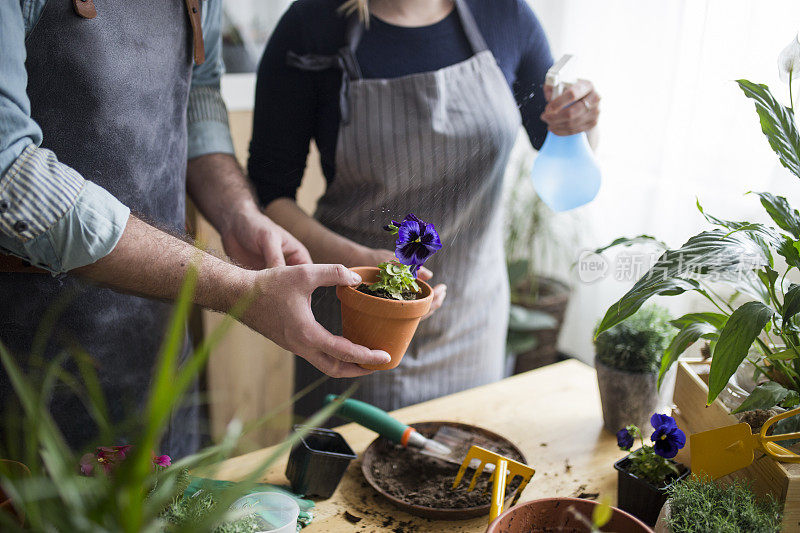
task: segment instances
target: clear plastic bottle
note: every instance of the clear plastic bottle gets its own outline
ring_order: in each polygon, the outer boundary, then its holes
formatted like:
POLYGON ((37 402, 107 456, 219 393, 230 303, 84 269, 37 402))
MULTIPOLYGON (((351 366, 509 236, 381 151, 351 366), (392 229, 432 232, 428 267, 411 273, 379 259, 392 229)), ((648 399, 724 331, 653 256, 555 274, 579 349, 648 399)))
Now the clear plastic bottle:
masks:
MULTIPOLYGON (((534 162, 531 174, 535 190, 541 199, 552 209, 557 212, 570 210, 588 203, 595 198, 599 190, 601 181, 601 173, 585 133, 566 136, 560 136, 548 131, 545 141, 534 162)), ((572 56, 566 54, 548 71, 545 83, 553 87, 553 99, 562 93, 565 85, 560 79, 560 70, 572 56)))

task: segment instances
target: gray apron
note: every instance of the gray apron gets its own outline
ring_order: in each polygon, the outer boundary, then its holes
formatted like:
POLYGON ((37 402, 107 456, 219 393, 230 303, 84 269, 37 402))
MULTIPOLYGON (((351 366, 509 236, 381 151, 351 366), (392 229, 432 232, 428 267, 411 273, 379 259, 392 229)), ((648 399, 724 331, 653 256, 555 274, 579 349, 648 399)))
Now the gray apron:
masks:
MULTIPOLYGON (((53 150, 60 160, 112 193, 138 216, 170 232, 180 234, 185 231, 185 172, 187 152, 186 113, 192 63, 191 31, 183 0, 96 0, 97 18, 81 18, 73 11, 73 0, 49 0, 38 22, 26 40, 28 88, 33 117, 43 129, 43 147, 53 150)), ((70 276, 53 277, 41 274, 1 273, 0 278, 0 339, 24 364, 28 364, 37 329, 44 316, 59 303, 67 305, 59 313, 42 355, 48 361, 67 347, 78 346, 94 359, 113 423, 119 423, 141 413, 162 339, 170 318, 172 305, 99 288, 70 276)), ((97 437, 96 429, 83 404, 63 387, 55 391, 50 410, 72 447, 83 448, 97 437)), ((179 456, 195 451, 199 444, 198 407, 191 405, 173 415, 161 452, 179 456)), ((3 372, 0 378, 0 395, 9 396, 10 387, 3 372)), ((186 340, 183 357, 191 346, 186 340)))
MULTIPOLYGON (((443 307, 421 324, 399 367, 356 379, 328 380, 297 403, 296 412, 305 416, 321 408, 325 394, 342 392, 354 381, 360 384, 355 397, 389 410, 499 380, 503 375, 509 298, 503 246, 501 190, 503 174, 521 122, 514 97, 463 0, 455 0, 461 23, 475 53, 470 59, 438 70, 391 79, 363 79, 354 56, 364 25, 349 23, 346 44, 335 61, 344 69, 342 118, 337 141, 335 178, 320 201, 315 216, 326 227, 358 243, 375 248, 394 248, 393 238, 381 228, 391 219, 400 220, 410 211, 426 221, 435 224, 444 246, 426 265, 434 272, 434 283, 445 283, 449 289, 443 307)), ((317 291, 311 305, 317 320, 334 333, 341 333, 340 306, 333 289, 317 291)), ((304 360, 296 357, 296 390, 314 382, 321 374, 304 360)), ((290 65, 315 69, 323 64, 319 57, 290 57, 290 65)))

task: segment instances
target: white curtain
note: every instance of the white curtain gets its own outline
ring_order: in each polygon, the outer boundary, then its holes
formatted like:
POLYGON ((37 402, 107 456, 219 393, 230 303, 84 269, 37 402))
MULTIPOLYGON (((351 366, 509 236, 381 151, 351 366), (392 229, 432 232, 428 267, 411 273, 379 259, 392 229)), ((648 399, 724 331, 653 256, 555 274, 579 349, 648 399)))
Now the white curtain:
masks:
MULTIPOLYGON (((548 34, 555 57, 572 52, 580 61, 580 75, 594 82, 602 96, 599 146, 597 153, 603 172, 603 184, 597 200, 573 213, 555 215, 557 223, 576 227, 580 239, 563 245, 574 249, 573 262, 582 250, 593 249, 619 236, 656 235, 674 247, 707 225, 695 207, 696 196, 706 209, 723 219, 765 219, 756 197, 745 192, 767 190, 786 196, 800 208, 800 181, 781 169, 760 130, 753 103, 744 97, 733 80, 743 78, 769 85, 777 96, 788 104, 788 87, 778 79, 777 56, 800 29, 800 2, 793 0, 748 1, 744 0, 529 0, 548 34)), ((611 255, 608 276, 591 284, 581 282, 569 264, 560 265, 555 274, 569 278, 575 290, 560 341, 561 349, 586 361, 593 359, 592 330, 605 310, 634 283, 624 261, 611 255)), ((678 314, 701 305, 700 301, 684 297, 658 299, 678 314)))

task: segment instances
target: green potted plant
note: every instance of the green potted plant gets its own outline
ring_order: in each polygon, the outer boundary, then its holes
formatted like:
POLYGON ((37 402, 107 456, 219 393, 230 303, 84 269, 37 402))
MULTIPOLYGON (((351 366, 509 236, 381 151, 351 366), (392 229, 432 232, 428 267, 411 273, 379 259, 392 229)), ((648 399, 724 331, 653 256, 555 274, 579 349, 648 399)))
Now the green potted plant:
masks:
POLYGON ((530 178, 531 158, 515 154, 518 165, 510 170, 505 201, 505 249, 509 281, 511 305, 507 346, 511 373, 519 373, 559 361, 557 343, 571 292, 570 286, 563 280, 544 275, 543 271, 557 271, 572 263, 572 246, 576 240, 573 224, 565 224, 563 220, 571 215, 556 215, 535 193, 530 178))
POLYGON ((642 431, 636 425, 630 425, 617 431, 618 446, 623 450, 630 451, 638 437, 641 442, 641 447, 615 463, 614 467, 618 472, 618 504, 619 508, 632 514, 651 526, 655 524, 660 511, 667 498, 667 489, 674 483, 683 479, 689 475, 689 469, 673 460, 686 443, 686 436, 671 416, 656 413, 651 416, 650 424, 654 429, 650 437, 650 445, 646 444, 642 431))
MULTIPOLYGON (((673 322, 680 328, 667 348, 661 362, 659 381, 687 348, 701 338, 709 340, 712 357, 708 382, 708 404, 714 401, 753 348, 760 357, 751 359, 757 373, 767 378, 752 391, 738 410, 767 409, 777 406, 792 406, 800 402, 800 286, 787 281, 787 273, 800 266, 800 214, 784 197, 768 192, 754 192, 775 226, 745 221, 731 221, 718 218, 705 212, 698 201, 697 207, 713 228, 689 238, 683 246, 675 249, 666 249, 649 271, 618 301, 608 309, 597 330, 598 335, 632 316, 647 300, 656 295, 676 296, 690 291, 699 294, 713 306, 713 311, 689 313, 673 322), (743 303, 720 296, 717 287, 721 284, 747 301, 743 303)), ((743 93, 754 101, 763 132, 784 167, 800 179, 800 137, 795 122, 790 86, 790 107, 783 106, 766 86, 742 79, 737 82, 743 93)), ((634 239, 619 239, 606 248, 647 240, 657 242, 648 236, 634 239)), ((775 430, 782 433, 799 424, 795 418, 783 421, 775 430)))
POLYGON ((427 283, 417 279, 417 272, 427 259, 443 247, 440 238, 433 224, 424 222, 412 213, 407 215, 402 222, 393 222, 383 228, 393 235, 397 235, 395 250, 396 260, 382 263, 377 266, 355 267, 351 269, 362 277, 363 283, 357 287, 337 287, 336 293, 341 303, 343 336, 353 342, 370 348, 383 350, 390 354, 392 361, 383 365, 364 365, 365 369, 386 370, 398 366, 415 332, 421 318, 429 311, 433 298, 433 291, 427 283))
POLYGON ((650 414, 660 408, 657 381, 661 359, 674 331, 669 312, 664 308, 654 305, 641 309, 626 321, 618 324, 596 336, 594 341, 596 354, 595 364, 605 427, 608 431, 615 432, 621 427, 632 425, 646 427, 650 414))
MULTIPOLYGON (((13 387, 19 407, 12 415, 17 423, 0 438, 0 457, 7 457, 16 451, 26 466, 6 461, 0 462, 0 488, 5 505, 0 507, 0 530, 4 532, 89 531, 253 533, 264 530, 252 514, 231 511, 231 504, 246 494, 267 488, 257 482, 267 468, 299 441, 308 431, 305 427, 296 432, 240 482, 230 483, 190 476, 212 471, 214 465, 230 456, 243 433, 242 423, 232 422, 221 442, 174 462, 167 456, 153 453, 166 430, 173 410, 182 404, 192 382, 202 370, 213 345, 219 340, 234 319, 230 316, 184 360, 180 361, 185 333, 185 321, 191 308, 197 271, 192 267, 189 271, 159 355, 148 398, 140 416, 119 426, 112 426, 109 421, 109 403, 120 399, 103 397, 94 364, 90 356, 78 350, 73 354, 65 353, 42 367, 41 380, 27 376, 0 342, 0 365, 13 387), (70 449, 48 410, 49 397, 56 386, 72 388, 85 402, 103 440, 111 440, 122 426, 131 444, 99 447, 86 455, 70 449), (63 370, 66 362, 77 366, 79 379, 63 370)), ((321 425, 341 403, 334 402, 309 419, 309 425, 321 425)), ((314 502, 295 498, 302 510, 307 511, 314 502)), ((231 314, 239 317, 248 302, 241 302, 231 314)), ((311 519, 305 511, 300 521, 311 519)))
POLYGON ((781 529, 781 504, 770 496, 760 499, 755 496, 745 480, 733 480, 726 483, 716 483, 707 478, 692 476, 679 483, 673 484, 668 491, 668 499, 660 515, 655 528, 657 533, 703 533, 712 531, 722 533, 778 533, 781 529))

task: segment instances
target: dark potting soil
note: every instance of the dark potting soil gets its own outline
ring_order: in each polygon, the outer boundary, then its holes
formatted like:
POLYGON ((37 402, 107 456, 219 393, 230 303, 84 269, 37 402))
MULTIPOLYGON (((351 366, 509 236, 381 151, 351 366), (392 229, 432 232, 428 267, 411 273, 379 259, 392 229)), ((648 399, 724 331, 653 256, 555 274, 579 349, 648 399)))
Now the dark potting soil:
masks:
MULTIPOLYGON (((452 486, 459 467, 393 444, 384 440, 372 466, 372 474, 377 484, 390 495, 407 503, 436 509, 462 509, 490 504, 491 494, 490 474, 484 472, 479 479, 474 490, 466 492, 475 470, 468 469, 458 487, 453 491, 452 486)), ((465 457, 471 445, 476 444, 517 461, 523 461, 522 457, 506 443, 480 435, 476 435, 466 443, 455 451, 457 457, 465 457)), ((519 478, 508 486, 506 494, 510 495, 519 485, 519 478)), ((432 437, 432 433, 425 436, 432 437)))
MULTIPOLYGON (((389 295, 389 293, 383 290, 372 291, 367 284, 362 284, 356 289, 360 292, 373 296, 385 299, 396 300, 389 295)), ((403 292, 401 295, 404 301, 418 300, 420 294, 412 292, 403 292)))

